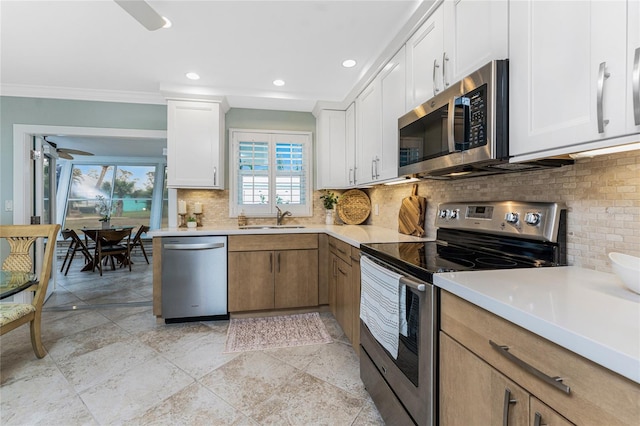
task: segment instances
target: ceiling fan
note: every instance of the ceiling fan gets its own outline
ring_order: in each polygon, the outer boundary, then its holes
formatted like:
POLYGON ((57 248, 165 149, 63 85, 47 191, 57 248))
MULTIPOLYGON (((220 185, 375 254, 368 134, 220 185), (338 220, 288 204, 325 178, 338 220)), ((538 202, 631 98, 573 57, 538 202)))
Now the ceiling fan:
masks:
POLYGON ((75 158, 71 155, 80 155, 93 156, 94 154, 89 152, 73 149, 62 148, 58 148, 56 143, 47 140, 47 136, 44 136, 43 138, 45 142, 46 142, 54 148, 59 157, 69 160, 73 160, 75 158))
POLYGON ((168 24, 168 20, 160 15, 144 0, 114 0, 114 1, 149 31, 154 31, 159 29, 168 24))

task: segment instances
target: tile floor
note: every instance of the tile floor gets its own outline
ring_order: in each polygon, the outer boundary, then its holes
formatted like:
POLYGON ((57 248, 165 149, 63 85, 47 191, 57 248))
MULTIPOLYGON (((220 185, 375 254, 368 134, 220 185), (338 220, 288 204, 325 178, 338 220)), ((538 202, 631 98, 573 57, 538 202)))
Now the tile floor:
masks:
POLYGON ((46 303, 43 315, 43 340, 49 355, 38 361, 31 348, 28 325, 2 336, 0 343, 0 425, 149 425, 383 425, 382 421, 359 377, 358 359, 334 318, 328 313, 320 314, 335 342, 330 344, 229 354, 223 354, 228 321, 200 322, 166 325, 157 323, 151 309, 152 283, 151 268, 142 258, 134 259, 133 272, 123 269, 106 271, 102 278, 96 273, 79 272, 82 262, 76 258, 66 278, 58 273, 58 290, 46 303), (86 309, 88 305, 106 304, 108 307, 86 309))

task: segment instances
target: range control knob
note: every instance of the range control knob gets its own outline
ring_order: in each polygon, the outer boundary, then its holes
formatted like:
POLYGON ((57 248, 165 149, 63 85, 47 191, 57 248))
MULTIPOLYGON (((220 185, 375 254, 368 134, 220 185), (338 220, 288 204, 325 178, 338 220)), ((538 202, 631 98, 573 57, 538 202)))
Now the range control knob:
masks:
POLYGON ((457 219, 459 215, 459 210, 455 209, 456 210, 451 210, 450 215, 449 214, 450 219, 457 219))
POLYGON ((439 216, 442 220, 443 219, 447 218, 449 212, 448 211, 448 210, 443 209, 439 211, 439 216))
POLYGON ((541 219, 541 214, 537 212, 527 212, 525 216, 525 223, 534 226, 539 224, 541 219))
POLYGON ((519 218, 519 214, 515 212, 510 212, 505 215, 505 220, 506 222, 511 224, 515 224, 518 222, 519 218))

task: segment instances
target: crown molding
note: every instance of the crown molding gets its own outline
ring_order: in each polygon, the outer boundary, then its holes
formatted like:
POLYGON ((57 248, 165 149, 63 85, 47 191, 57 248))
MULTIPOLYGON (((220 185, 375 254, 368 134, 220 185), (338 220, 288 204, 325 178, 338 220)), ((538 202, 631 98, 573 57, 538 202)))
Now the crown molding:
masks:
POLYGON ((160 93, 106 90, 73 88, 65 87, 36 86, 26 85, 2 84, 0 87, 0 96, 6 96, 36 98, 58 99, 90 101, 113 102, 144 104, 151 104, 166 105, 166 100, 160 93))

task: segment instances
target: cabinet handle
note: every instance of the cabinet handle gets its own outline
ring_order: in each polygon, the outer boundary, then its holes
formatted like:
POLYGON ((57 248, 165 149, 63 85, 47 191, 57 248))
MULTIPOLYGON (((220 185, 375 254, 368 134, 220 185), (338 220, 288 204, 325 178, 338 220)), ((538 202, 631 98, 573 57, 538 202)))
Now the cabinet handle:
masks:
POLYGON ((269 260, 270 266, 270 272, 273 272, 273 253, 270 253, 270 262, 269 260))
POLYGON ((633 103, 634 117, 635 125, 640 125, 640 46, 635 51, 634 58, 634 62, 632 74, 632 81, 633 91, 632 95, 633 99, 633 103))
POLYGON ((340 248, 336 247, 337 251, 338 251, 343 254, 346 255, 347 255, 347 252, 344 250, 340 248))
POLYGON ((354 167, 353 180, 353 184, 356 185, 357 183, 357 168, 359 167, 355 166, 354 167))
POLYGON ((443 81, 443 87, 445 88, 449 86, 449 83, 447 82, 446 75, 446 64, 449 60, 448 56, 447 55, 445 51, 443 54, 443 61, 442 59, 443 67, 442 73, 443 81))
POLYGON ((334 277, 337 276, 337 262, 335 258, 333 260, 333 275, 334 277))
POLYGON ((379 162, 380 160, 378 156, 376 156, 375 161, 375 178, 378 179, 380 175, 379 174, 379 162))
POLYGON ((508 426, 509 420, 509 408, 511 404, 513 404, 517 403, 517 400, 511 398, 511 393, 510 389, 506 388, 505 387, 505 391, 503 405, 503 426, 508 426))
POLYGON ((338 270, 341 274, 346 276, 347 275, 345 271, 344 271, 340 268, 338 266, 338 270))
POLYGON ((490 340, 489 342, 493 349, 497 351, 506 358, 526 371, 550 385, 553 386, 569 395, 570 393, 570 387, 561 382, 564 380, 558 376, 552 377, 542 372, 509 352, 509 347, 504 345, 500 345, 490 340))
POLYGON ((277 272, 280 273, 280 253, 278 253, 277 256, 277 272))
POLYGON ((213 174, 214 172, 214 180, 213 178, 214 182, 214 186, 217 185, 217 167, 214 167, 213 174))
POLYGON ((372 179, 375 179, 375 175, 374 170, 375 159, 372 159, 371 164, 371 175, 372 179))
POLYGON ((433 88, 433 95, 435 96, 439 91, 436 84, 436 69, 440 67, 439 66, 437 63, 437 59, 434 59, 433 70, 432 76, 433 88))
POLYGON ((542 421, 542 415, 538 412, 535 413, 534 422, 534 426, 547 426, 547 424, 543 424, 542 421))
POLYGON ((598 78, 597 85, 597 115, 598 133, 604 133, 604 126, 608 124, 610 120, 605 120, 603 116, 603 109, 604 87, 605 79, 610 78, 610 73, 606 71, 606 62, 601 62, 599 68, 598 78))
POLYGON ((352 178, 353 168, 350 168, 349 171, 349 177, 348 175, 349 184, 352 184, 353 183, 352 178))

